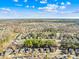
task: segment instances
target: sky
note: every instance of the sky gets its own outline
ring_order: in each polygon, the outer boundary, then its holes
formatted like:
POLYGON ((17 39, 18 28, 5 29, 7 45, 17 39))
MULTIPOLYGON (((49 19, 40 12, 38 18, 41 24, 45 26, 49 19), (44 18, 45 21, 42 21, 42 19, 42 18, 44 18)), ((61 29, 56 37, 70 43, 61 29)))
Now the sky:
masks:
POLYGON ((79 0, 0 0, 0 18, 79 18, 79 0))

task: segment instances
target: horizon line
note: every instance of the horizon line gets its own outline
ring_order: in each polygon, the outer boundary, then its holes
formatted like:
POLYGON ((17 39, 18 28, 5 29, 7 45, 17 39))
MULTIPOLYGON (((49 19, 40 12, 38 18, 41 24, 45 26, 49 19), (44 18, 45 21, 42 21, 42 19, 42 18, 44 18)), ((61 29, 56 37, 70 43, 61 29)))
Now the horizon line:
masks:
POLYGON ((19 19, 17 20, 22 19, 27 19, 25 20, 30 19, 47 19, 45 20, 50 19, 79 19, 79 17, 57 17, 49 18, 43 17, 39 18, 41 17, 33 18, 29 17, 31 18, 0 18, 0 21, 2 19, 3 20, 10 19, 14 20, 12 19, 19 19))

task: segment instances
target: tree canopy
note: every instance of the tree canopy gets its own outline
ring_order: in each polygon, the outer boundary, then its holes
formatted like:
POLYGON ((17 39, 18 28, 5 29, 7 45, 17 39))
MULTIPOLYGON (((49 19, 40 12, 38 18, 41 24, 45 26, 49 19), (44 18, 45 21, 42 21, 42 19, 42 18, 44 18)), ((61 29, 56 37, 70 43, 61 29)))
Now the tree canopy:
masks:
POLYGON ((47 47, 56 46, 57 44, 55 40, 46 40, 42 39, 44 40, 40 39, 26 39, 24 43, 24 46, 29 47, 39 48, 39 47, 43 48, 41 47, 47 47))

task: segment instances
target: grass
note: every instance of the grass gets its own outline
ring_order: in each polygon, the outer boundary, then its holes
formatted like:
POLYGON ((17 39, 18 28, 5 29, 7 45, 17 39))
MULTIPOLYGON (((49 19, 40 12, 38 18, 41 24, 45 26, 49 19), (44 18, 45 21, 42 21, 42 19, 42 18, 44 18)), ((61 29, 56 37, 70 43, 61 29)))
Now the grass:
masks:
POLYGON ((7 39, 1 40, 0 41, 0 52, 3 52, 5 49, 15 37, 17 34, 18 33, 10 33, 12 34, 7 37, 5 38, 7 39))

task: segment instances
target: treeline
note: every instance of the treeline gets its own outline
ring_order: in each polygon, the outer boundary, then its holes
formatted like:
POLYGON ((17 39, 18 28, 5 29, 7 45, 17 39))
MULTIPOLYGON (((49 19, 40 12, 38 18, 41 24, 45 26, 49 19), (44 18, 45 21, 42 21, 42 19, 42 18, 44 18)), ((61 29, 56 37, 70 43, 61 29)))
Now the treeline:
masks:
POLYGON ((32 48, 41 48, 48 47, 57 46, 57 42, 54 40, 46 40, 42 39, 44 40, 40 39, 27 39, 29 40, 25 40, 24 45, 25 47, 32 48))

